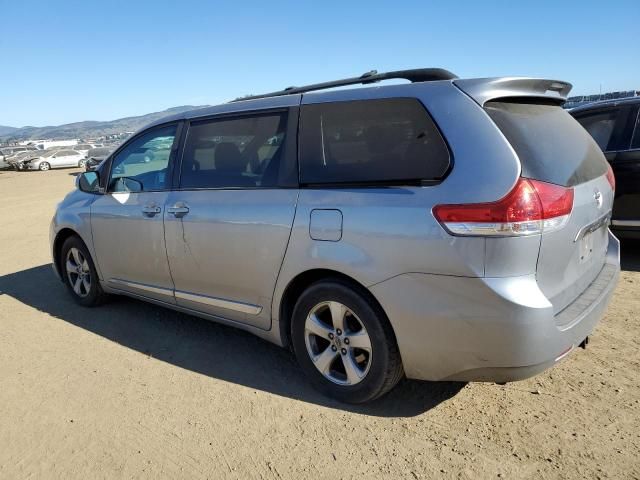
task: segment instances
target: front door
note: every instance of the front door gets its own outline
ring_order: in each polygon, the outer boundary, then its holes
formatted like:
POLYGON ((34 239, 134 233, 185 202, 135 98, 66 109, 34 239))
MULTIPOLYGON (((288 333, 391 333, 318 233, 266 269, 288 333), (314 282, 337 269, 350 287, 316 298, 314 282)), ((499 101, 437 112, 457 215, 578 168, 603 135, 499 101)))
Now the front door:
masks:
POLYGON ((271 299, 293 223, 298 190, 294 188, 281 188, 292 156, 295 167, 295 127, 287 133, 288 110, 254 115, 198 121, 190 125, 185 142, 179 185, 170 193, 165 211, 165 233, 170 267, 175 286, 176 304, 201 312, 267 329, 271 321, 271 299))
POLYGON ((103 169, 106 173, 110 170, 106 193, 98 197, 91 206, 91 223, 97 259, 104 281, 112 288, 174 304, 173 286, 167 260, 164 236, 163 212, 171 183, 170 168, 177 128, 176 124, 157 128, 135 137, 113 156, 110 169, 103 169))

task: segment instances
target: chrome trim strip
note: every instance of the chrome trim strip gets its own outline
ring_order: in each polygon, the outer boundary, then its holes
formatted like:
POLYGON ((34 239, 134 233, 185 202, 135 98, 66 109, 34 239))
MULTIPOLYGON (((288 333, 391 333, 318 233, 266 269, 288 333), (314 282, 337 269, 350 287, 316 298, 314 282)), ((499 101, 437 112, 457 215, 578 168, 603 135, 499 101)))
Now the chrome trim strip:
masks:
POLYGON ((156 287, 148 285, 135 282, 112 278, 108 280, 108 283, 112 284, 136 289, 156 294, 163 295, 171 297, 173 296, 173 290, 159 287, 156 287))
POLYGON ((597 219, 593 222, 580 228, 575 237, 573 242, 576 242, 582 238, 586 235, 595 231, 605 225, 608 225, 611 215, 611 210, 602 216, 597 219))
POLYGON ((252 315, 257 315, 262 311, 262 307, 254 305, 212 297, 179 291, 175 291, 175 295, 176 299, 180 299, 207 305, 236 311, 252 315))
POLYGON ((640 227, 640 220, 612 220, 612 222, 611 222, 613 226, 625 226, 636 227, 640 227))

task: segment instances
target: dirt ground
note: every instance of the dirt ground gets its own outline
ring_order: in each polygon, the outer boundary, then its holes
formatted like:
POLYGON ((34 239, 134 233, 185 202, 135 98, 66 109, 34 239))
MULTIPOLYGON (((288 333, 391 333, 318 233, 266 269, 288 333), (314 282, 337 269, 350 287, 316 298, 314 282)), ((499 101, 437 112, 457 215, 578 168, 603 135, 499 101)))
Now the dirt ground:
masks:
POLYGON ((236 478, 240 479, 357 478, 640 478, 640 245, 623 243, 623 273, 613 301, 586 351, 578 350, 553 369, 531 380, 506 385, 442 383, 405 381, 389 395, 370 405, 352 408, 324 398, 309 387, 290 353, 237 330, 125 298, 117 298, 99 309, 87 310, 75 305, 51 272, 48 237, 49 222, 57 203, 73 186, 75 169, 44 172, 0 172, 0 478, 236 478))

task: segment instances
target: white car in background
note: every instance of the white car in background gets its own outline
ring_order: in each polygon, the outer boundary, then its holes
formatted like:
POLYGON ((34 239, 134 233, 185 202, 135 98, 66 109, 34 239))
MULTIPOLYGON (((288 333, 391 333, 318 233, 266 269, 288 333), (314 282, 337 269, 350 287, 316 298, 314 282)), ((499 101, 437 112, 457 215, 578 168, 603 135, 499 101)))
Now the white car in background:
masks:
POLYGON ((58 150, 48 150, 36 157, 24 160, 14 166, 19 170, 37 170, 46 171, 52 168, 56 168, 79 167, 84 168, 86 161, 86 156, 76 150, 64 149, 58 150))

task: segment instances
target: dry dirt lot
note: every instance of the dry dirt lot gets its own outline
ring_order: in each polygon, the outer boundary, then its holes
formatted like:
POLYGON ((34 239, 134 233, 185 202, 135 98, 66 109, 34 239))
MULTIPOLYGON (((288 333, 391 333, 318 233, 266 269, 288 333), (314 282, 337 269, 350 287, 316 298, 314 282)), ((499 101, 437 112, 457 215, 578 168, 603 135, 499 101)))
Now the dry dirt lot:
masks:
POLYGON ((73 186, 75 169, 45 172, 0 172, 0 478, 236 478, 240 479, 339 478, 640 478, 640 247, 623 243, 623 273, 612 304, 586 351, 579 350, 555 368, 531 380, 506 385, 406 382, 386 397, 368 406, 348 407, 319 396, 307 384, 290 353, 242 332, 125 298, 117 298, 98 310, 77 307, 51 272, 47 229, 56 204, 73 186))

